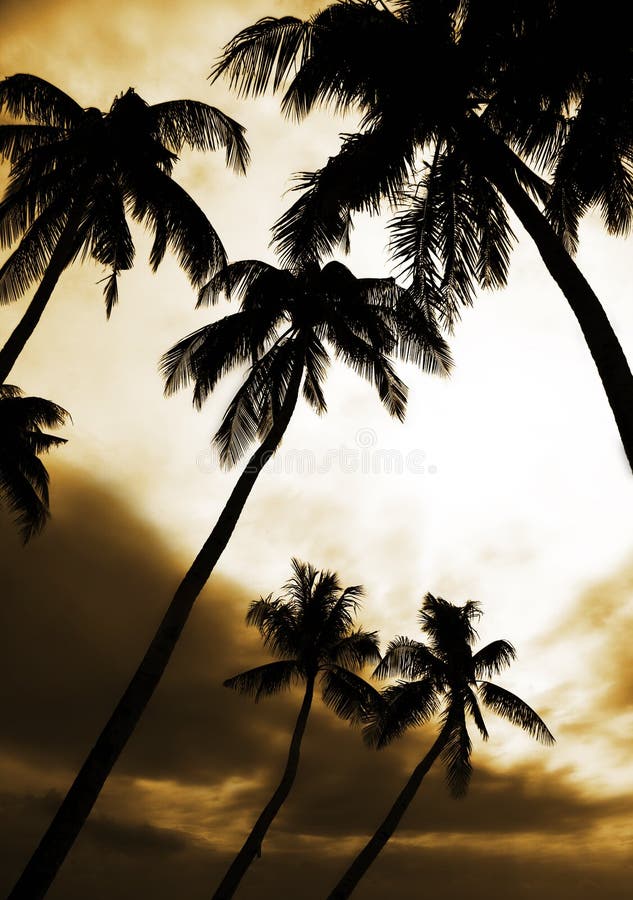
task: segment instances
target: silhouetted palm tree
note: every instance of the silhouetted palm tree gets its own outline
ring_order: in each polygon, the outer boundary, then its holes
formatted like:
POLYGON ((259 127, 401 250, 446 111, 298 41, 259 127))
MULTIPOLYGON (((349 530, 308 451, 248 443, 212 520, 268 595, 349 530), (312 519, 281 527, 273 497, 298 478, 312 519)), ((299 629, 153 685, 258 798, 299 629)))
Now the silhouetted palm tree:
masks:
POLYGON ((393 834, 414 797, 424 777, 438 757, 445 763, 448 786, 453 796, 460 797, 466 793, 472 770, 470 759, 472 747, 465 718, 470 715, 484 740, 488 735, 477 697, 494 712, 545 744, 553 744, 554 738, 539 716, 520 698, 486 679, 500 672, 516 657, 514 647, 505 640, 494 641, 473 654, 472 647, 477 635, 472 622, 480 616, 480 606, 470 600, 461 608, 427 593, 420 611, 420 625, 429 638, 427 645, 401 636, 391 642, 375 674, 382 676, 398 675, 410 680, 401 680, 383 691, 381 701, 369 709, 365 737, 370 744, 381 748, 411 728, 422 724, 441 712, 441 729, 432 747, 416 767, 385 818, 369 841, 350 866, 329 896, 329 900, 340 900, 349 896, 393 834))
POLYGON ((375 385, 387 410, 401 420, 405 414, 406 388, 395 372, 387 356, 394 351, 431 371, 446 372, 450 363, 448 351, 434 324, 421 314, 412 333, 395 334, 402 318, 409 322, 407 294, 390 279, 356 279, 343 264, 331 262, 322 269, 315 265, 292 273, 255 260, 233 263, 216 275, 202 291, 201 302, 216 302, 222 294, 242 296, 241 310, 191 334, 166 353, 161 362, 168 394, 194 381, 194 403, 199 408, 224 374, 233 368, 251 362, 246 379, 229 406, 215 438, 222 463, 235 464, 253 442, 259 441, 209 536, 177 590, 140 665, 75 780, 47 832, 12 893, 11 900, 33 900, 44 895, 91 810, 106 779, 141 716, 166 667, 194 603, 227 544, 260 472, 277 449, 287 428, 301 389, 306 400, 320 413, 326 410, 323 385, 330 359, 324 343, 330 343, 337 357, 375 385))
POLYGON ((286 765, 281 781, 257 820, 243 846, 228 870, 213 896, 214 900, 226 900, 233 896, 249 866, 261 852, 261 845, 269 828, 293 786, 299 763, 301 744, 311 707, 316 682, 320 681, 324 703, 345 720, 359 721, 358 714, 367 704, 376 691, 353 671, 380 659, 377 634, 354 628, 354 619, 362 593, 362 587, 356 586, 342 590, 337 575, 328 571, 317 572, 311 565, 292 559, 293 574, 280 597, 261 599, 252 603, 247 615, 247 623, 258 628, 267 646, 279 660, 239 674, 223 682, 226 686, 258 699, 289 689, 295 683, 305 683, 304 698, 295 724, 286 765))
MULTIPOLYGON (((607 220, 621 230, 631 219, 630 133, 618 146, 618 128, 607 127, 609 143, 603 152, 600 142, 584 168, 588 186, 573 199, 578 179, 560 179, 563 200, 521 160, 522 155, 545 171, 557 163, 564 168, 568 154, 564 151, 569 107, 585 97, 583 85, 592 81, 578 59, 562 74, 568 38, 549 48, 550 65, 533 78, 526 63, 539 70, 544 55, 541 46, 557 3, 465 3, 454 0, 399 0, 388 7, 361 0, 340 0, 305 21, 290 17, 263 19, 242 31, 228 44, 212 75, 226 74, 239 93, 255 95, 288 85, 282 104, 285 113, 301 119, 320 103, 341 111, 360 108, 363 114, 360 132, 345 137, 340 151, 321 170, 299 176, 298 187, 306 190, 275 226, 275 239, 284 264, 323 257, 348 236, 353 211, 377 212, 383 198, 398 202, 412 181, 418 185, 407 213, 396 224, 395 255, 412 268, 419 299, 441 310, 450 326, 461 304, 472 302, 475 286, 494 287, 505 285, 512 235, 503 201, 507 203, 535 242, 548 270, 565 295, 579 323, 603 383, 629 462, 633 468, 633 375, 600 302, 566 250, 575 226, 572 214, 586 203, 603 204, 613 182, 625 187, 608 206, 607 220), (605 191, 591 188, 595 157, 599 158, 605 191), (417 173, 421 153, 432 151, 423 177, 417 173), (547 204, 552 226, 533 198, 547 204), (628 213, 618 219, 623 199, 628 213)), ((583 147, 592 132, 593 115, 586 130, 573 125, 583 147)), ((630 89, 630 80, 620 79, 619 96, 630 89)), ((555 16, 555 33, 561 38, 561 14, 555 16)))
POLYGON ((66 439, 45 433, 42 429, 60 427, 70 417, 66 410, 47 400, 37 397, 25 397, 18 387, 0 384, 0 499, 15 515, 15 521, 25 543, 43 528, 49 516, 48 474, 39 456, 53 447, 66 443, 66 439))
POLYGON ((202 210, 170 176, 182 147, 212 151, 224 145, 228 164, 243 172, 249 157, 242 127, 217 109, 197 101, 181 100, 149 105, 131 88, 116 98, 107 114, 95 108, 84 109, 62 90, 33 75, 17 74, 0 81, 0 113, 4 111, 27 122, 0 125, 0 157, 11 161, 10 182, 0 206, 0 247, 8 247, 21 237, 19 245, 0 270, 0 305, 17 300, 35 282, 40 282, 29 307, 0 352, 0 384, 6 378, 36 326, 64 269, 80 254, 90 257, 110 271, 104 290, 107 316, 118 299, 118 273, 133 266, 134 247, 126 219, 127 214, 153 231, 154 241, 149 260, 154 271, 170 246, 194 286, 200 288, 226 260, 222 244, 202 210))

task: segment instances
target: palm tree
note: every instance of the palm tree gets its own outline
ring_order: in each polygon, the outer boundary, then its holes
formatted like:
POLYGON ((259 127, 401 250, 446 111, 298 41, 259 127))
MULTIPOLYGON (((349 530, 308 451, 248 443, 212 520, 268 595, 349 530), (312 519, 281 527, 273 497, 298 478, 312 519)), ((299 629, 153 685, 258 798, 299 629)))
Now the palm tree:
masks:
POLYGON ((229 406, 215 438, 223 464, 235 464, 253 443, 259 441, 209 536, 179 586, 137 670, 64 799, 49 828, 11 894, 11 900, 35 900, 44 896, 91 810, 108 775, 137 724, 166 667, 191 610, 229 540, 259 474, 279 446, 301 392, 319 414, 327 410, 322 386, 331 360, 324 342, 330 343, 336 356, 376 386, 381 400, 391 414, 402 420, 406 404, 406 388, 387 359, 392 350, 434 372, 445 373, 451 364, 447 349, 432 321, 419 315, 414 328, 395 336, 402 319, 410 323, 408 294, 391 279, 357 279, 340 262, 293 272, 252 259, 231 264, 214 276, 201 292, 201 303, 215 303, 221 295, 241 297, 241 310, 187 336, 164 355, 161 363, 168 395, 193 381, 195 406, 200 407, 224 374, 235 367, 251 362, 247 376, 229 406))
MULTIPOLYGON (((324 256, 348 236, 353 211, 378 212, 381 200, 400 201, 412 182, 418 185, 409 211, 396 221, 395 256, 412 270, 419 301, 439 309, 450 327, 462 304, 472 302, 476 285, 497 287, 505 285, 512 235, 504 203, 512 209, 530 236, 577 318, 607 394, 629 463, 633 466, 633 375, 601 304, 565 248, 573 249, 574 218, 595 202, 602 206, 611 229, 622 232, 630 224, 633 193, 629 171, 631 150, 628 104, 618 120, 621 130, 608 126, 609 145, 592 154, 600 157, 603 190, 589 189, 596 174, 591 161, 583 169, 588 187, 573 198, 578 179, 560 179, 562 198, 523 161, 523 157, 546 172, 560 160, 563 174, 570 109, 584 99, 598 69, 593 57, 572 57, 566 68, 568 36, 543 52, 544 34, 552 45, 569 25, 569 5, 561 2, 507 3, 464 3, 457 0, 403 0, 379 7, 368 0, 340 0, 305 21, 291 17, 263 19, 234 36, 211 74, 224 74, 243 96, 288 86, 281 106, 286 115, 301 119, 320 103, 342 111, 361 108, 361 131, 344 137, 341 150, 316 172, 299 175, 297 187, 306 189, 275 226, 275 241, 285 265, 324 256), (423 177, 419 173, 420 154, 431 152, 423 177), (603 202, 614 183, 620 188, 613 202, 603 202)), ((629 88, 630 80, 620 79, 619 98, 629 88)), ((585 143, 592 124, 577 135, 585 143)))
POLYGON ((66 410, 48 400, 37 397, 25 397, 18 387, 0 384, 0 499, 15 515, 15 522, 25 543, 43 528, 50 514, 48 490, 49 476, 39 456, 53 447, 66 443, 66 439, 45 433, 42 429, 62 426, 69 416, 66 410))
POLYGON ((17 74, 0 81, 0 111, 27 121, 0 125, 0 159, 8 159, 11 165, 9 185, 0 206, 0 247, 8 247, 21 237, 19 245, 0 269, 0 305, 15 301, 35 282, 40 282, 24 315, 0 351, 0 383, 4 382, 37 324, 64 269, 79 255, 91 257, 108 270, 104 291, 108 318, 118 299, 118 274, 133 265, 134 247, 126 219, 128 214, 153 232, 154 241, 149 260, 154 271, 170 247, 194 286, 199 288, 226 260, 221 242, 202 210, 170 176, 182 147, 209 151, 225 146, 227 163, 244 172, 249 156, 242 127, 219 110, 198 101, 180 100, 148 105, 132 88, 116 98, 107 114, 95 108, 84 109, 62 90, 33 75, 17 74))
POLYGON ((469 601, 460 607, 427 593, 420 611, 420 626, 428 636, 428 645, 401 636, 393 640, 375 673, 381 677, 396 675, 406 678, 383 690, 381 701, 370 706, 366 712, 367 723, 364 735, 369 744, 381 748, 410 729, 422 724, 440 711, 441 729, 432 747, 416 767, 388 813, 372 837, 347 870, 327 899, 340 900, 348 897, 393 834, 413 799, 424 777, 439 757, 445 764, 448 787, 455 798, 466 794, 472 770, 470 759, 472 747, 466 724, 467 715, 471 717, 484 740, 489 737, 477 697, 491 710, 545 744, 553 744, 554 738, 540 717, 522 699, 486 679, 507 667, 515 657, 514 647, 507 640, 495 640, 473 654, 472 648, 477 636, 473 623, 481 614, 479 604, 469 601))
POLYGON ((269 828, 293 786, 299 763, 301 744, 311 707, 316 682, 320 680, 323 702, 344 720, 357 721, 358 711, 366 706, 375 690, 354 672, 365 665, 380 660, 377 633, 354 628, 354 618, 362 593, 362 587, 356 586, 342 590, 337 575, 328 571, 317 572, 311 565, 292 559, 293 574, 280 597, 261 599, 252 603, 246 618, 247 624, 257 626, 266 645, 279 660, 236 675, 224 682, 226 686, 258 699, 289 689, 295 683, 305 683, 304 696, 292 736, 286 767, 278 786, 257 820, 243 846, 230 866, 214 895, 214 900, 225 900, 233 896, 249 866, 261 852, 261 845, 269 828))

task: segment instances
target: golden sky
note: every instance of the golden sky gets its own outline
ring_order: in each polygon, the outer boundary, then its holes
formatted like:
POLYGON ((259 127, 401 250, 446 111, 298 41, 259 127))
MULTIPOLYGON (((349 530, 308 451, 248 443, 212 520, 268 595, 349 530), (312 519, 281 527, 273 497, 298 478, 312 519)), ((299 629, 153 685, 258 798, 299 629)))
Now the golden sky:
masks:
MULTIPOLYGON (((624 898, 631 884, 633 774, 629 746, 633 722, 630 638, 633 619, 633 486, 600 384, 571 312, 520 229, 508 290, 481 296, 459 326, 453 342, 456 370, 449 382, 435 381, 405 367, 411 405, 404 426, 390 421, 371 390, 347 372, 333 370, 327 384, 328 417, 298 409, 279 456, 262 475, 216 573, 199 602, 166 676, 50 895, 54 900, 206 897, 277 781, 297 706, 295 694, 256 705, 221 688, 222 679, 266 658, 242 621, 248 601, 282 587, 293 555, 338 572, 343 583, 366 585, 362 624, 384 635, 416 634, 416 611, 426 590, 459 604, 470 597, 483 603, 482 641, 506 636, 518 647, 519 659, 501 682, 535 706, 558 738, 554 749, 544 749, 490 717, 490 744, 475 743, 475 777, 467 800, 451 801, 437 772, 425 785, 397 835, 357 891, 360 900, 418 895, 420 883, 445 897, 506 898, 509 883, 516 898, 624 898)), ((0 844, 0 889, 11 884, 135 666, 170 595, 216 519, 237 474, 218 471, 208 442, 239 379, 230 377, 198 414, 186 394, 164 401, 155 362, 166 348, 215 314, 194 308, 194 296, 173 260, 167 259, 154 277, 146 264, 148 241, 138 232, 136 268, 121 278, 120 305, 106 323, 96 267, 85 265, 67 272, 11 380, 70 409, 69 443, 50 457, 53 521, 24 551, 7 519, 2 516, 2 680, 1 793, 9 833, 0 844)), ((185 154, 173 173, 209 214, 232 258, 270 258, 268 229, 285 205, 291 172, 319 167, 338 147, 338 134, 355 125, 321 112, 299 126, 282 121, 275 98, 244 102, 205 80, 222 43, 261 15, 306 14, 320 4, 255 0, 239 3, 188 0, 169 8, 150 0, 0 1, 0 75, 28 71, 59 84, 82 104, 108 108, 114 96, 132 85, 150 103, 184 96, 212 102, 247 126, 254 161, 246 179, 225 170, 221 155, 185 154)), ((425 730, 380 753, 364 749, 357 734, 317 706, 308 729, 298 782, 239 895, 248 898, 320 898, 380 817, 433 734, 425 730)), ((633 359, 630 241, 608 239, 591 216, 584 225, 579 264, 601 298, 629 358, 633 359)), ((361 221, 355 230, 350 265, 359 276, 387 274, 383 220, 361 221)), ((0 312, 3 336, 22 313, 26 301, 0 312)))

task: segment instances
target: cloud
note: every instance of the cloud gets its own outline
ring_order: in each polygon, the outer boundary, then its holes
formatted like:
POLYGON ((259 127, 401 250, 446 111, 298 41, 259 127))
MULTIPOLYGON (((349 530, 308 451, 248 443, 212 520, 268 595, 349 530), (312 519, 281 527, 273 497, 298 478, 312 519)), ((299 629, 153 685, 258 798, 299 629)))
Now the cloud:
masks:
MULTIPOLYGON (((53 519, 43 536, 21 551, 7 519, 2 520, 4 547, 12 549, 4 563, 5 583, 0 621, 6 644, 4 659, 7 676, 0 685, 4 722, 0 748, 19 751, 23 758, 63 766, 74 766, 101 726, 137 664, 185 568, 151 529, 136 517, 123 500, 82 475, 72 473, 59 466, 54 473, 53 519)), ((242 703, 221 686, 225 678, 263 658, 256 636, 242 622, 251 595, 234 583, 215 574, 198 602, 178 649, 141 725, 120 763, 122 773, 132 775, 213 779, 217 765, 245 763, 250 755, 247 738, 265 719, 275 727, 284 721, 284 711, 256 709, 245 722, 242 703)))
MULTIPOLYGON (((125 500, 86 474, 55 465, 52 521, 42 536, 23 550, 6 516, 0 524, 5 573, 1 628, 7 677, 0 686, 3 709, 4 805, 14 829, 2 856, 2 879, 9 884, 50 818, 51 811, 124 686, 182 574, 183 565, 125 500)), ((248 600, 279 586, 243 587, 217 574, 201 596, 166 675, 139 728, 121 758, 51 897, 67 900, 89 895, 132 899, 141 890, 157 898, 171 896, 179 873, 192 898, 205 896, 270 795, 282 770, 300 698, 294 693, 256 704, 221 687, 223 678, 266 659, 255 634, 242 624, 248 600)), ((579 842, 586 844, 598 824, 623 816, 623 801, 589 798, 564 777, 532 762, 502 774, 474 758, 476 770, 469 798, 459 803, 448 798, 439 771, 428 778, 378 872, 388 871, 398 891, 430 865, 430 885, 446 876, 446 845, 457 846, 474 878, 498 869, 528 871, 523 861, 512 863, 513 853, 535 854, 533 843, 561 845, 561 859, 539 864, 525 884, 543 885, 548 866, 555 883, 567 864, 572 884, 580 865, 573 858, 579 842), (423 843, 433 838, 434 853, 423 843)), ((363 747, 358 734, 317 704, 306 734, 297 785, 264 844, 265 853, 244 888, 244 897, 321 896, 342 864, 386 812, 417 756, 427 748, 433 731, 422 732, 379 754, 363 747), (299 887, 307 872, 314 872, 307 887, 299 887)), ((378 897, 384 886, 382 873, 364 887, 367 898, 378 897)))

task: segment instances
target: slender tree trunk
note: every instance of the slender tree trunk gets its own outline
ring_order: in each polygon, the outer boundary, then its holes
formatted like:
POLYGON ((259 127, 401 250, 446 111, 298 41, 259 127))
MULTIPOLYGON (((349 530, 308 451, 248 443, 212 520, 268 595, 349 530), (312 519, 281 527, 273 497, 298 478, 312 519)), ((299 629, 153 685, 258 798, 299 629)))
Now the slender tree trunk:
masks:
POLYGON ((260 815, 244 844, 227 871, 221 883, 213 895, 212 900, 227 900, 233 896, 246 872, 256 856, 261 856, 261 846, 268 829, 285 801, 294 783, 299 763, 301 744, 312 702, 314 689, 314 679, 312 675, 307 681, 303 702, 296 723, 291 742, 286 766, 280 783, 266 806, 260 815))
POLYGON ((438 737, 429 751, 415 769, 385 818, 373 836, 354 860, 332 891, 326 900, 342 900, 349 897, 378 855, 392 836, 413 799, 422 781, 442 751, 449 737, 453 722, 448 721, 443 727, 438 737))
POLYGON ((463 134, 482 170, 504 198, 534 242, 549 272, 563 293, 576 317, 596 366, 613 413, 629 465, 633 471, 633 376, 619 341, 597 296, 564 247, 560 239, 538 207, 518 182, 510 164, 511 152, 494 134, 487 132, 479 121, 471 118, 463 134))
POLYGON ((282 408, 268 435, 250 459, 238 480, 214 528, 180 584, 159 626, 141 663, 80 770, 48 829, 7 900, 39 900, 45 895, 86 820, 109 774, 141 717, 164 672, 194 603, 207 581, 230 538, 249 495, 260 473, 280 443, 295 407, 302 378, 303 366, 297 361, 282 408))
POLYGON ((0 351, 0 384, 5 383, 15 363, 35 329, 61 275, 72 260, 77 248, 77 233, 83 214, 83 204, 75 202, 72 207, 40 283, 26 311, 0 351))

